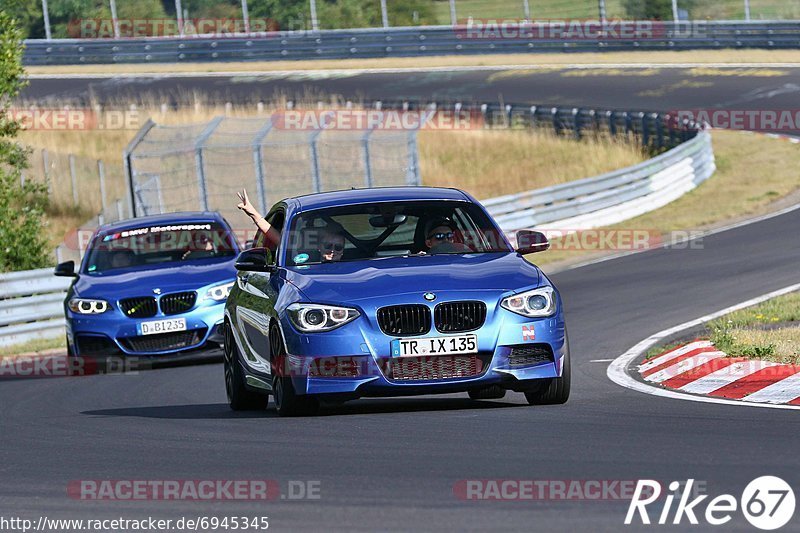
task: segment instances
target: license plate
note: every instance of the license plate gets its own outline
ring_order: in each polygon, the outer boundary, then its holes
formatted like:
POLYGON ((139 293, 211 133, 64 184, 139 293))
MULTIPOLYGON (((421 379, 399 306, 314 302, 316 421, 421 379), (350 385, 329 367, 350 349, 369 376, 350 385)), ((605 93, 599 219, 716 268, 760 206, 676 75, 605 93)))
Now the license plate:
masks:
POLYGON ((463 335, 459 336, 424 338, 412 339, 396 339, 392 341, 391 346, 392 357, 464 354, 477 353, 477 335, 463 335))
POLYGON ((143 322, 139 324, 139 330, 141 335, 148 335, 178 331, 185 331, 187 328, 185 318, 180 318, 176 319, 170 319, 164 320, 143 322))

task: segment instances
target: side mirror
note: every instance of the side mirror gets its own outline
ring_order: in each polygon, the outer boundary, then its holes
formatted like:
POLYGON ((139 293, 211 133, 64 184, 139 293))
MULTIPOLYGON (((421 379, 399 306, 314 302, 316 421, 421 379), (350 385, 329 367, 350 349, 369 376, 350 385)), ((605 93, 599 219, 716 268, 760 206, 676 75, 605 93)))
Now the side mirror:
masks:
POLYGON ((254 248, 241 252, 236 261, 235 268, 240 271, 257 272, 275 272, 276 266, 272 262, 272 255, 271 251, 265 248, 254 248))
POLYGON ((79 277, 75 272, 75 261, 67 261, 59 264, 55 267, 54 274, 55 276, 66 277, 79 277))
POLYGON ((550 244, 548 239, 542 232, 530 230, 522 230, 517 232, 517 252, 522 255, 545 251, 549 248, 550 244))

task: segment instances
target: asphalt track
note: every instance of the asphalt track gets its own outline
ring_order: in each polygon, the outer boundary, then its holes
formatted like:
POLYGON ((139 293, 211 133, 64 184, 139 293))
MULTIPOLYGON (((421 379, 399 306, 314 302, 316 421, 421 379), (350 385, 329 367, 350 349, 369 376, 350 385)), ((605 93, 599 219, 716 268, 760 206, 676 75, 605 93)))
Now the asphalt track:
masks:
MULTIPOLYGON (((800 210, 705 237, 701 249, 657 249, 554 274, 565 299, 573 356, 573 395, 564 406, 528 407, 516 393, 501 401, 471 402, 465 395, 363 400, 330 410, 315 418, 281 419, 272 411, 235 415, 226 406, 221 364, 176 368, 125 375, 0 381, 0 516, 79 518, 224 515, 269 516, 271 530, 530 530, 619 531, 628 505, 610 501, 462 501, 453 496, 454 483, 468 479, 606 480, 703 480, 712 497, 727 492, 738 498, 748 481, 763 475, 779 475, 796 488, 800 486, 800 455, 797 450, 800 422, 794 412, 669 400, 625 389, 607 380, 606 364, 591 361, 615 357, 651 333, 799 281, 800 210), (71 500, 65 493, 69 481, 83 479, 260 479, 321 481, 321 499, 313 501, 235 502, 91 502, 71 500)), ((749 529, 739 513, 727 529, 749 529)), ((787 529, 799 529, 797 516, 787 529)))
MULTIPOLYGON (((271 411, 238 415, 227 408, 220 364, 175 368, 125 375, 2 381, 0 391, 0 516, 67 518, 242 516, 268 516, 274 530, 532 530, 619 531, 628 503, 608 501, 461 501, 453 495, 454 483, 468 479, 607 480, 703 480, 712 497, 726 492, 738 497, 750 479, 773 474, 800 488, 800 456, 797 452, 800 421, 789 411, 696 403, 654 397, 619 387, 606 378, 606 362, 657 331, 799 281, 800 209, 787 214, 706 237, 702 249, 660 249, 565 271, 554 276, 566 302, 573 358, 573 394, 566 406, 528 408, 521 395, 509 394, 504 401, 472 402, 465 395, 361 400, 306 419, 280 419, 271 411), (65 491, 69 481, 85 479, 275 479, 285 488, 289 480, 313 480, 321 482, 321 499, 308 501, 240 502, 91 502, 70 500, 65 491)), ((291 76, 34 80, 22 97, 42 102, 164 98, 175 102, 197 91, 211 98, 237 102, 267 100, 279 92, 294 98, 321 93, 349 97, 490 100, 620 108, 663 108, 795 109, 800 83, 800 69, 783 68, 761 74, 732 69, 712 74, 674 69, 652 69, 617 73, 552 71, 291 76)), ((752 530, 738 513, 732 528, 752 530)), ((797 516, 785 530, 800 530, 797 516)))
POLYGON ((180 76, 159 75, 130 77, 114 76, 103 77, 33 78, 20 99, 47 104, 73 103, 81 106, 95 101, 102 104, 127 103, 139 101, 174 104, 191 102, 196 95, 208 101, 247 103, 272 100, 276 95, 294 99, 313 99, 327 95, 337 95, 350 99, 396 99, 480 102, 504 102, 664 111, 683 109, 779 110, 786 109, 796 110, 800 88, 800 68, 784 67, 724 68, 699 66, 694 68, 591 68, 505 69, 501 67, 478 70, 398 72, 318 71, 313 72, 180 76))

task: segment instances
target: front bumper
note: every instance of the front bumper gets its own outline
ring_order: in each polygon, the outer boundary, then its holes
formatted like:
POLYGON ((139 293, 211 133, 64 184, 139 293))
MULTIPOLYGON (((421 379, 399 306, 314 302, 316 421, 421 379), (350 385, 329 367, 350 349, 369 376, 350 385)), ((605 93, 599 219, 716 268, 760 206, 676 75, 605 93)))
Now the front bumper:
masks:
MULTIPOLYGON (((567 336, 560 300, 555 314, 547 318, 531 319, 510 312, 490 303, 487 297, 487 317, 482 327, 474 332, 478 339, 478 353, 471 356, 392 357, 390 346, 395 337, 385 335, 371 317, 376 317, 374 310, 366 309, 358 319, 333 331, 319 334, 300 334, 285 317, 281 325, 288 355, 284 367, 298 394, 343 395, 351 397, 408 395, 457 392, 497 385, 510 390, 524 391, 538 386, 541 380, 560 376, 568 348, 567 336), (403 372, 400 380, 395 374, 398 366, 403 372)), ((411 338, 444 337, 451 336, 432 329, 429 334, 411 338)))
POLYGON ((224 341, 222 330, 224 302, 211 304, 201 304, 186 313, 166 316, 159 314, 150 318, 134 319, 124 316, 117 308, 99 315, 80 315, 66 309, 67 341, 73 353, 78 356, 167 356, 219 347, 224 341), (139 335, 138 325, 143 322, 176 318, 185 318, 187 331, 153 335, 139 335))

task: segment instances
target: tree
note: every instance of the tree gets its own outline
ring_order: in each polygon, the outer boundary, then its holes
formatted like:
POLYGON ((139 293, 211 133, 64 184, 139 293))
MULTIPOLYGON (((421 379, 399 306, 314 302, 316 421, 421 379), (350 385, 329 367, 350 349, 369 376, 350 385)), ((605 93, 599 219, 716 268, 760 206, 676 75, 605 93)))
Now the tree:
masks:
POLYGON ((31 181, 21 184, 21 173, 27 166, 28 151, 14 140, 21 126, 8 114, 13 101, 24 84, 23 78, 22 55, 23 49, 21 45, 22 33, 16 20, 4 10, 0 8, 0 272, 45 267, 49 261, 45 250, 46 240, 43 233, 44 213, 48 201, 45 186, 31 181))
MULTIPOLYGON (((671 21, 673 18, 672 5, 672 0, 624 0, 623 4, 628 18, 634 20, 658 20, 671 21)), ((694 0, 680 0, 678 3, 680 10, 691 10, 694 4, 694 0)))

